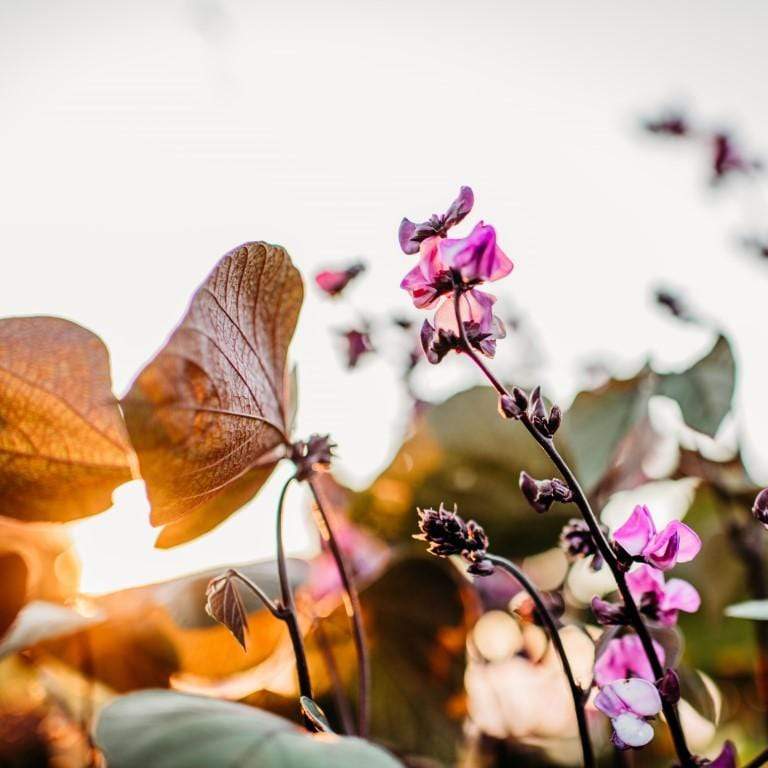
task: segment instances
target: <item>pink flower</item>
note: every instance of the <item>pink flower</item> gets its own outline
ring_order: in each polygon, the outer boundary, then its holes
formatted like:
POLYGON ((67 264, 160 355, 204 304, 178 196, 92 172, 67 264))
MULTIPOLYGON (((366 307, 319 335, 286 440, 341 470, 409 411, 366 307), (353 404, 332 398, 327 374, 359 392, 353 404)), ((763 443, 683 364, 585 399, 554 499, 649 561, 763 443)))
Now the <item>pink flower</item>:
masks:
POLYGON ((406 275, 401 282, 401 288, 410 293, 415 306, 420 309, 429 309, 436 305, 440 297, 453 291, 455 286, 451 273, 441 260, 438 247, 440 239, 434 236, 424 240, 420 247, 420 258, 416 265, 406 275))
POLYGON ((701 601, 699 594, 692 585, 681 579, 674 578, 665 583, 665 578, 662 572, 646 564, 642 564, 626 576, 627 584, 641 611, 653 619, 668 627, 676 624, 679 610, 692 613, 699 609, 701 601))
POLYGON ((419 252, 419 244, 428 238, 436 236, 445 237, 450 228, 461 221, 471 211, 474 201, 473 193, 470 187, 464 185, 460 190, 458 197, 453 201, 445 214, 441 215, 434 214, 430 219, 422 223, 415 223, 404 217, 400 225, 398 235, 402 250, 407 254, 411 255, 419 252))
POLYGON ((658 714, 662 707, 661 699, 658 691, 652 683, 642 679, 636 678, 615 681, 601 688, 595 699, 595 706, 610 718, 613 728, 612 742, 620 749, 643 747, 653 739, 653 729, 647 721, 658 714))
POLYGON ((315 281, 319 288, 332 297, 339 295, 353 279, 365 270, 365 266, 361 263, 356 263, 343 270, 325 270, 318 273, 315 277, 315 281))
MULTIPOLYGON (((615 638, 610 640, 596 662, 594 670, 595 681, 600 687, 614 681, 631 677, 636 677, 651 681, 656 679, 639 637, 634 634, 628 634, 619 638, 615 638)), ((665 655, 663 647, 654 640, 653 645, 660 662, 664 665, 665 655)))
POLYGON ((496 243, 495 228, 480 221, 467 237, 459 239, 445 239, 439 242, 439 250, 442 263, 449 269, 459 274, 465 284, 498 280, 509 274, 513 268, 513 264, 496 243))
POLYGON ((701 540, 691 528, 679 521, 671 521, 661 532, 657 532, 654 522, 647 507, 638 505, 626 523, 614 533, 614 539, 627 553, 637 559, 641 559, 664 571, 671 569, 678 562, 689 562, 697 555, 701 548, 701 540))

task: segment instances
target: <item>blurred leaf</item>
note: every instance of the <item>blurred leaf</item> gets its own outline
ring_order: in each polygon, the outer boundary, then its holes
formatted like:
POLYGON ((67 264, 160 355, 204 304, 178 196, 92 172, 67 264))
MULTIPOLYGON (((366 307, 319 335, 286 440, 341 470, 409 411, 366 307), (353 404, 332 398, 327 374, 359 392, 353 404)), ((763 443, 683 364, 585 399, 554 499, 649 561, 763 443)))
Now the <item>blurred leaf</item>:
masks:
POLYGON ((760 621, 768 621, 768 600, 751 600, 728 606, 725 610, 725 615, 733 618, 748 619, 760 621))
POLYGON ((28 648, 44 641, 74 634, 104 620, 104 616, 97 613, 93 615, 85 615, 65 606, 43 601, 33 601, 24 606, 10 630, 0 643, 0 658, 28 648))
POLYGON ((213 618, 228 628, 244 650, 246 650, 245 631, 247 624, 247 617, 244 605, 234 580, 229 574, 225 575, 215 579, 210 582, 206 592, 206 612, 213 618))
POLYGON ((355 738, 344 738, 328 734, 313 736, 277 716, 243 705, 166 691, 148 691, 119 698, 101 711, 95 730, 95 741, 105 752, 110 768, 178 768, 297 768, 398 768, 399 762, 379 748, 355 738))
MULTIPOLYGON (((650 369, 646 368, 634 377, 626 380, 613 379, 597 389, 579 393, 565 415, 560 435, 568 447, 577 477, 587 493, 594 493, 614 465, 623 441, 635 430, 647 425, 647 408, 650 397, 653 393, 650 369)), ((612 482, 612 491, 628 487, 632 483, 612 482)), ((643 460, 642 452, 634 451, 631 458, 636 462, 643 460)))
POLYGON ((677 401, 680 406, 685 422, 693 429, 714 437, 722 421, 730 409, 735 385, 735 363, 730 345, 727 339, 721 334, 710 352, 688 369, 680 373, 672 373, 660 376, 657 388, 657 394, 668 396, 677 401))
MULTIPOLYGON (((78 591, 80 568, 79 561, 66 528, 60 524, 37 523, 26 523, 0 516, 0 554, 16 554, 22 558, 26 567, 26 600, 43 600, 53 602, 63 602, 74 598, 78 591)), ((2 596, 0 604, 6 599, 2 596)))
MULTIPOLYGON (((449 764, 454 763, 458 745, 462 739, 462 724, 465 714, 464 679, 467 629, 475 617, 467 614, 478 611, 476 595, 455 567, 448 561, 421 554, 394 559, 392 566, 360 593, 371 655, 372 699, 371 735, 400 755, 416 755, 435 758, 449 764)), ((322 622, 323 637, 330 644, 340 670, 347 675, 344 680, 352 696, 358 692, 348 673, 354 669, 354 654, 344 610, 340 608, 322 622)), ((330 686, 318 636, 316 630, 306 638, 314 686, 324 693, 330 686)))
POLYGON ((151 505, 151 523, 156 526, 178 523, 176 528, 159 542, 161 546, 174 546, 211 529, 251 498, 266 480, 279 456, 278 450, 289 441, 286 364, 287 349, 295 327, 303 295, 301 278, 284 249, 257 241, 245 244, 226 254, 193 297, 187 313, 159 353, 139 374, 123 402, 128 427, 135 447, 151 505), (193 514, 195 519, 184 528, 179 521, 193 514))
POLYGON ((69 321, 52 317, 23 317, 0 320, 0 498, 4 515, 26 520, 67 521, 99 513, 110 507, 114 488, 131 479, 132 452, 117 402, 112 393, 107 348, 95 334, 69 321))
POLYGON ((24 559, 18 554, 14 552, 0 554, 0 585, 2 585, 2 596, 0 600, 0 639, 12 624, 25 602, 26 598, 28 569, 24 559))
POLYGON ((405 441, 392 462, 366 490, 354 496, 350 513, 352 518, 390 542, 409 542, 416 531, 416 507, 436 506, 443 500, 448 506, 456 502, 464 518, 474 518, 485 527, 495 551, 510 556, 529 554, 551 546, 568 517, 568 508, 557 505, 545 515, 537 517, 518 490, 519 472, 524 469, 536 477, 553 477, 553 471, 548 459, 521 425, 499 418, 496 397, 489 387, 476 387, 453 396, 440 405, 431 407, 415 427, 413 435, 405 441))

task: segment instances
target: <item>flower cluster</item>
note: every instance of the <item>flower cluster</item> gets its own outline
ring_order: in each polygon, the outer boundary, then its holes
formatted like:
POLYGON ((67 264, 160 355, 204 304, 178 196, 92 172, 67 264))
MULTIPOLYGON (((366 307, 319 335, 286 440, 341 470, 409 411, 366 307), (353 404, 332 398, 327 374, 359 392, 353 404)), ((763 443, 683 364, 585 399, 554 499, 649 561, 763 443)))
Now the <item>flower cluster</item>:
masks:
MULTIPOLYGON (((571 561, 581 558, 592 557, 591 568, 594 572, 600 570, 604 562, 596 543, 587 523, 581 518, 571 518, 567 524, 562 529, 559 540, 560 546, 571 561)), ((600 526, 606 531, 605 526, 600 526)))
MULTIPOLYGON (((637 563, 626 575, 626 584, 636 605, 643 615, 665 627, 675 626, 679 611, 694 612, 700 607, 700 597, 695 588, 684 580, 675 578, 666 581, 664 573, 677 563, 691 561, 701 549, 701 541, 693 530, 679 521, 672 521, 659 532, 647 507, 637 505, 628 520, 614 534, 614 545, 622 562, 628 568, 637 563)), ((601 689, 595 701, 596 706, 612 719, 614 744, 620 748, 639 747, 648 743, 654 734, 647 720, 661 710, 661 695, 672 701, 679 698, 679 683, 673 669, 669 671, 658 681, 639 635, 626 634, 609 640, 595 664, 595 681, 601 689)), ((593 612, 600 623, 606 625, 629 625, 627 607, 595 597, 592 602, 593 612)), ((664 666, 665 656, 663 647, 653 639, 653 646, 660 665, 664 666)))
POLYGON ((496 243, 496 232, 492 226, 479 222, 467 237, 455 239, 446 237, 450 228, 464 219, 472 209, 474 197, 470 187, 462 187, 458 197, 443 215, 435 214, 425 222, 416 223, 404 218, 400 225, 399 238, 402 250, 408 255, 419 254, 419 261, 402 280, 401 287, 411 295, 414 305, 421 309, 436 309, 433 324, 425 320, 421 333, 422 346, 429 361, 437 364, 451 350, 461 349, 465 341, 486 356, 493 357, 497 340, 504 337, 506 332, 502 321, 492 313, 496 297, 476 288, 480 284, 501 279, 512 271, 513 264, 496 243))
POLYGON ((431 554, 442 557, 460 555, 469 565, 468 571, 475 575, 490 575, 494 569, 492 564, 487 558, 488 539, 482 527, 473 520, 465 521, 458 515, 455 505, 453 511, 447 510, 441 502, 439 509, 418 509, 420 534, 413 535, 415 539, 425 541, 429 544, 428 550, 431 554))

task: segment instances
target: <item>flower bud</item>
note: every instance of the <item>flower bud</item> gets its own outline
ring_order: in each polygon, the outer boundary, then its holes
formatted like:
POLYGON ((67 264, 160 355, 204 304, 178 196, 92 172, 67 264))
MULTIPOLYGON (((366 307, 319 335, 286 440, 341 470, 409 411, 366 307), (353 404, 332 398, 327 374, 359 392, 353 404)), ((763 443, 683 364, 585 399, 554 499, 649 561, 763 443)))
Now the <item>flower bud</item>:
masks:
POLYGON ((539 487, 538 482, 525 471, 521 471, 519 479, 519 485, 523 494, 535 511, 542 513, 548 508, 539 503, 539 487))
POLYGON ((656 686, 662 698, 669 703, 673 705, 677 704, 681 697, 679 676, 673 669, 669 668, 661 678, 657 681, 656 686))
POLYGON ((560 546, 569 558, 573 560, 584 557, 593 556, 591 567, 594 571, 600 570, 603 564, 603 559, 600 554, 589 527, 585 521, 579 518, 572 518, 564 527, 560 535, 560 546))
POLYGON ((768 527, 768 488, 761 491, 756 498, 752 510, 754 517, 765 526, 768 527))
POLYGON ((623 625, 628 624, 624 605, 616 604, 603 600, 596 596, 592 600, 591 605, 593 613, 597 621, 602 625, 623 625))
POLYGON ((527 410, 529 403, 528 397, 524 391, 519 387, 515 386, 512 391, 512 396, 514 400, 516 405, 523 411, 527 410))
POLYGON ((547 424, 550 435, 554 435, 557 431, 562 421, 562 413, 560 408, 556 404, 551 408, 547 424))
POLYGON ((541 513, 547 511, 555 501, 562 503, 570 503, 574 497, 568 485, 558 478, 548 479, 538 481, 523 471, 520 475, 519 484, 522 492, 535 511, 541 513))
POLYGON ((525 410, 520 408, 513 397, 506 394, 500 395, 498 406, 499 412, 502 417, 509 419, 519 419, 525 410))

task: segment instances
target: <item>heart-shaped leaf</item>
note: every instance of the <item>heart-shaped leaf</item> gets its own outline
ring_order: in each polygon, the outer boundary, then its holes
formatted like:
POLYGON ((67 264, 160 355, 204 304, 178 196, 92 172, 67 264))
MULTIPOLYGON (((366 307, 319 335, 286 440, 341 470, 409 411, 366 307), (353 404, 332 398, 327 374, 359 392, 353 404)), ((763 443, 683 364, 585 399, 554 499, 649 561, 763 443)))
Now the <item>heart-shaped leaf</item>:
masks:
POLYGON ((735 385, 735 362, 730 344, 724 336, 719 336, 711 351, 684 372, 661 375, 657 389, 657 394, 665 395, 674 399, 679 403, 686 424, 696 430, 711 436, 715 435, 723 419, 730 409, 735 385))
POLYGON ((117 402, 112 395, 108 352, 102 341, 93 333, 69 321, 52 317, 23 317, 0 320, 0 499, 4 515, 26 520, 67 521, 95 514, 109 508, 114 487, 131 479, 133 455, 117 402))
POLYGON ((128 428, 136 450, 151 505, 151 523, 156 526, 172 524, 161 536, 160 546, 174 546, 213 528, 251 498, 265 482, 289 437, 289 413, 286 356, 303 298, 302 279, 283 248, 258 241, 241 245, 224 256, 193 297, 185 316, 159 353, 139 374, 123 402, 128 428))
POLYGON ((239 704, 167 691, 147 691, 118 698, 101 711, 95 729, 95 742, 105 753, 110 768, 179 768, 309 768, 402 768, 401 764, 385 751, 358 738, 344 738, 330 734, 311 735, 285 720, 269 713, 239 704))
POLYGON ((230 574, 226 574, 211 581, 206 591, 206 612, 213 618, 228 628, 241 646, 246 651, 245 633, 247 624, 247 616, 244 604, 233 579, 230 574))

